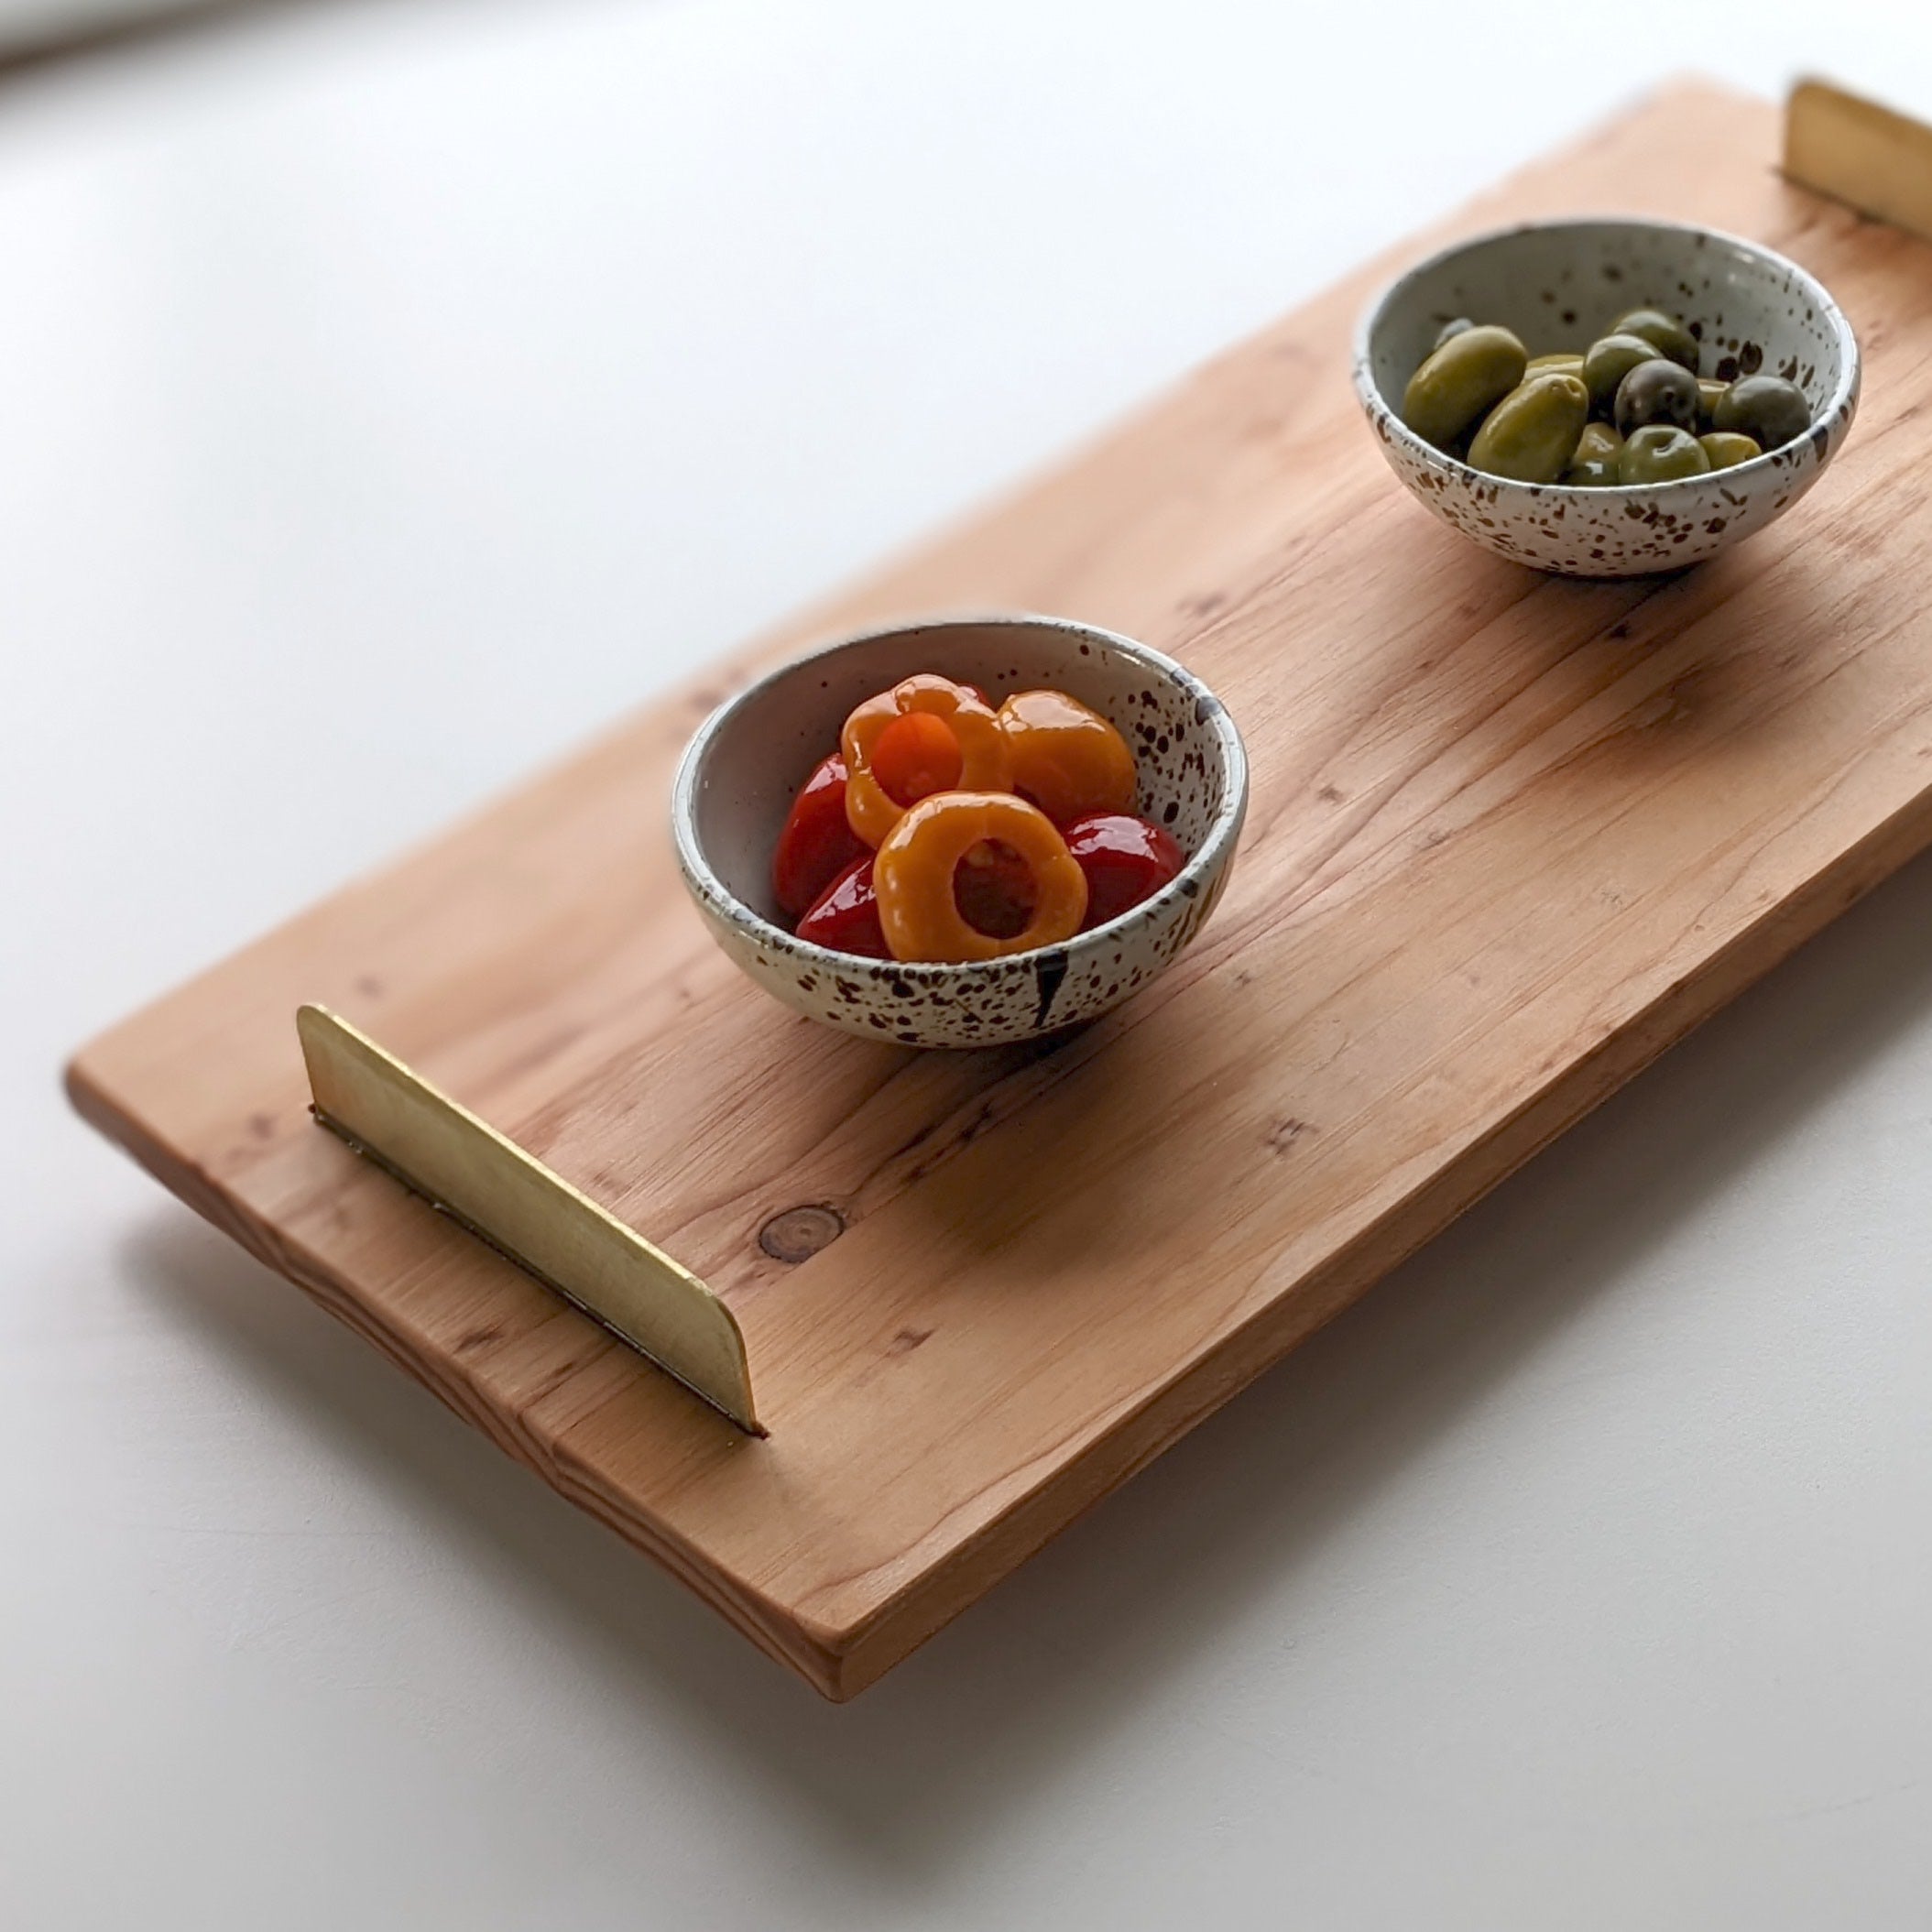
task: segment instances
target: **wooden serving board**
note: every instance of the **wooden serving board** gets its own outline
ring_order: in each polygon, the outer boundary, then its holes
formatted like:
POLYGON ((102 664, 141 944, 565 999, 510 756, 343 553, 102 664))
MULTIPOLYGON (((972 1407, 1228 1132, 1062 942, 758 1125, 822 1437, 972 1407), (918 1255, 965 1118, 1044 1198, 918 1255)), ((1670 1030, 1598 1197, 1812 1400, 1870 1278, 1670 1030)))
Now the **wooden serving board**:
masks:
POLYGON ((1682 89, 1593 134, 1207 367, 1060 472, 672 697, 394 868, 343 893, 93 1042, 71 1070, 75 1103, 178 1192, 834 1698, 862 1688, 1670 1044, 1932 839, 1932 632, 1921 612, 1932 526, 1932 248, 1783 182, 1770 105, 1682 89), (665 826, 669 775, 686 736, 726 690, 771 656, 866 620, 990 606, 1095 618, 1178 654, 1224 694, 1247 736, 1255 775, 1247 840, 1223 909, 1172 974, 1117 1015, 1048 1049, 926 1056, 823 1032, 762 997, 715 952, 676 884, 665 826), (1680 577, 1591 585, 1539 576, 1477 551, 1412 503, 1382 464, 1348 383, 1350 326, 1381 278, 1447 234, 1515 218, 1615 208, 1697 219, 1770 241, 1820 275, 1850 313, 1868 355, 1863 417, 1814 496, 1741 550, 1680 577), (307 999, 332 1006, 713 1285, 742 1324, 769 1440, 754 1440, 311 1122, 293 1015, 307 999))

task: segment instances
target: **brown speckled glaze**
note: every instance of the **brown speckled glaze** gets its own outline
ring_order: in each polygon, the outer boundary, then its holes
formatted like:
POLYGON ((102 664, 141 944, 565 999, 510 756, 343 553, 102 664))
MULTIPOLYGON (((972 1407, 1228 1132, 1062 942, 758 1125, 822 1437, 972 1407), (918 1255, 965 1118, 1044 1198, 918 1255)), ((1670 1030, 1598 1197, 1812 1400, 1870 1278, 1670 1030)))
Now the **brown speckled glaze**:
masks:
POLYGON ((1525 224, 1457 245, 1406 272, 1373 304, 1357 333, 1356 388, 1388 461, 1417 497, 1444 520, 1497 554, 1545 570, 1587 576, 1623 576, 1680 567, 1707 558, 1763 528, 1809 489, 1845 437, 1857 407, 1861 359, 1850 326, 1820 283, 1775 251, 1715 231, 1654 221, 1607 218, 1525 224), (1403 391, 1444 322, 1458 314, 1511 327, 1533 355, 1586 347, 1622 312, 1654 305, 1682 317, 1702 345, 1701 374, 1725 379, 1763 369, 1796 382, 1812 404, 1813 430, 1804 438, 1734 469, 1659 485, 1593 490, 1519 483, 1485 475, 1426 444, 1399 420, 1403 391))
POLYGON ((810 1017, 859 1036, 917 1047, 961 1048, 1011 1043, 1094 1019, 1133 994, 1171 964, 1204 924, 1225 888, 1249 791, 1245 758, 1236 727, 1213 693, 1171 659, 1112 633, 1062 619, 1018 617, 938 620, 868 633, 783 666, 718 708, 692 741, 673 785, 672 830, 685 882, 720 945, 759 987, 810 1017), (1189 860, 1171 885, 1124 916, 1065 944, 986 964, 901 964, 864 959, 801 942, 777 922, 769 883, 770 855, 793 795, 811 768, 835 745, 842 721, 860 701, 906 676, 928 670, 982 686, 996 703, 1015 689, 1062 688, 1111 718, 1134 749, 1140 780, 1139 812, 1169 826, 1189 860))

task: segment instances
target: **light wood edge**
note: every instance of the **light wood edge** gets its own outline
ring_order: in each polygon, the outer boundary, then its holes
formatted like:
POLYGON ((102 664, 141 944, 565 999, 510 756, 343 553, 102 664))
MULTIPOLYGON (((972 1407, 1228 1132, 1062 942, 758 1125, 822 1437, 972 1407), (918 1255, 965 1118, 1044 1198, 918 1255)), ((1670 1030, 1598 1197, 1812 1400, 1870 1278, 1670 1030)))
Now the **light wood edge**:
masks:
POLYGON ((1924 238, 1932 239, 1932 126, 1816 78, 1795 84, 1786 105, 1783 172, 1795 182, 1924 238))
MULTIPOLYGON (((520 1411, 500 1409, 470 1370, 410 1353, 420 1342, 387 1309, 363 1307, 322 1262, 290 1250, 290 1239, 221 1192, 212 1178, 122 1110, 105 1057, 107 1046, 153 1011, 126 1021, 85 1050, 67 1078, 76 1109, 188 1203, 366 1337, 564 1495, 671 1569, 756 1643, 836 1701, 863 1689, 984 1592, 974 1573, 1001 1575, 1153 1457, 1425 1239, 1673 1042, 1675 1030, 1697 1025, 1932 839, 1932 820, 1922 799, 1840 856, 1763 921, 1779 931, 1766 955, 1742 960, 1748 936, 1708 960, 1485 1140, 1486 1171, 1465 1185, 1423 1191, 1429 1228, 1370 1229, 1290 1304, 1261 1310, 1239 1334, 1269 1353, 1241 1361, 1236 1336, 1222 1337, 1188 1364, 1181 1380, 1125 1417, 1101 1418, 1098 1428, 1119 1430, 1066 1480, 1035 1491, 862 1622, 837 1628, 769 1605, 742 1581, 681 1561, 682 1545, 652 1519, 637 1517, 550 1436, 537 1438, 520 1411), (104 1057, 98 1086, 84 1063, 98 1052, 104 1057)), ((584 750, 585 758, 620 749, 635 721, 626 721, 584 750)), ((1669 91, 1663 98, 1730 97, 1698 88, 1669 91)), ((535 792, 554 772, 531 781, 535 792)))
POLYGON ((703 1281, 329 1009, 310 1003, 298 1010, 297 1027, 319 1120, 361 1153, 600 1323, 748 1433, 760 1435, 743 1334, 727 1306, 703 1281))
POLYGON ((1680 1042, 1785 961, 1912 858, 1932 846, 1932 791, 1877 827, 1642 1011, 1631 1018, 1492 1129, 1477 1150, 1362 1232, 1296 1294, 1271 1304, 1200 1352, 1178 1379, 1111 1429, 1088 1456, 1035 1491, 866 1622, 849 1631, 818 1633, 835 1646, 838 1701, 854 1697, 986 1594, 982 1572, 1004 1576, 1205 1421, 1680 1042))
POLYGON ((1800 889, 1554 1080, 1490 1134, 1479 1156, 1414 1197, 1399 1237, 1382 1222, 1366 1230, 1299 1294, 1263 1308, 1245 1325, 1217 1338, 1165 1389, 1126 1418, 1097 1417, 1094 1450, 991 1522, 944 1563, 917 1577, 858 1625, 835 1628, 780 1606, 696 1556, 659 1522, 638 1514, 595 1468, 479 1385, 474 1370, 427 1348, 423 1339, 366 1304, 320 1259, 224 1192, 214 1179, 155 1137, 89 1069, 87 1049, 66 1070, 67 1091, 77 1111, 191 1207, 378 1348, 472 1425, 685 1584, 760 1648, 835 1703, 850 1699, 900 1663, 984 1594, 986 1576, 1002 1577, 1173 1445, 1674 1044, 1776 966, 1932 841, 1932 794, 1926 794, 1844 851, 1800 889))
MULTIPOLYGON (((494 1398, 471 1371, 431 1347, 423 1336, 370 1305, 307 1247, 244 1206, 197 1164, 182 1159, 167 1142, 150 1132, 93 1078, 82 1053, 64 1069, 64 1090, 76 1113, 222 1234, 289 1282, 430 1392, 456 1416, 664 1570, 714 1609, 761 1651, 833 1702, 844 1701, 860 1686, 848 1682, 835 1633, 802 1621, 696 1555, 682 1539, 617 1501, 551 1432, 535 1427, 526 1414, 494 1398)), ((529 1272, 505 1256, 504 1265, 529 1272)))

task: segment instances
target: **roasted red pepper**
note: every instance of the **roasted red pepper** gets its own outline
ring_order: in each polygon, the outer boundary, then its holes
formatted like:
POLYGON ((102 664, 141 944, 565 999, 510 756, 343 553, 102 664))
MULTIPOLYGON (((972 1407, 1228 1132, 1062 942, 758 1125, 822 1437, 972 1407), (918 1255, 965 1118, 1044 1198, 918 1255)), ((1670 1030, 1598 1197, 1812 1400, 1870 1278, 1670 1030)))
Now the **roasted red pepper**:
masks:
POLYGON ((1087 879, 1088 898, 1083 931, 1102 923, 1137 906, 1176 877, 1185 861, 1177 842, 1163 827, 1129 813, 1095 813, 1070 822, 1064 830, 1068 849, 1087 879))
POLYGON ((820 762, 802 787, 779 838, 773 859, 772 880, 774 896, 780 909, 791 918, 800 918, 822 898, 832 882, 868 849, 850 828, 846 813, 847 769, 842 757, 835 754, 820 762))
POLYGON ((868 851, 845 868, 798 922, 797 937, 838 951, 876 958, 890 957, 873 881, 873 855, 868 851))
POLYGON ((1020 690, 996 709, 982 688, 925 671, 901 680, 846 715, 837 752, 816 767, 793 802, 773 856, 772 894, 800 939, 860 957, 928 963, 990 960, 1059 944, 1131 911, 1176 879, 1186 858, 1164 827, 1131 813, 1139 784, 1132 755, 1116 725, 1067 693, 1020 690))

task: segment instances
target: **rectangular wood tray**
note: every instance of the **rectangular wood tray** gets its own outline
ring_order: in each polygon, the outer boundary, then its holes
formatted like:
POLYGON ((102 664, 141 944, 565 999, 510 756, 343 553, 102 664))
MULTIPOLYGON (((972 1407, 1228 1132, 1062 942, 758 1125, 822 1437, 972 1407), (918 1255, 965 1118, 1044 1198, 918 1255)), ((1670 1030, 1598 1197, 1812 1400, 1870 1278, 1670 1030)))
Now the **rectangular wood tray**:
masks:
POLYGON ((75 1104, 185 1198, 834 1698, 862 1688, 1675 1041, 1932 839, 1932 638, 1920 608, 1931 522, 1932 249, 1781 180, 1770 105, 1682 89, 1648 103, 1370 267, 1195 376, 1060 472, 672 697, 393 868, 341 894, 93 1042, 70 1071, 75 1104), (1250 826, 1228 900, 1173 973, 1114 1017, 1049 1049, 923 1056, 823 1032, 761 997, 712 947, 678 887, 665 834, 668 779, 684 738, 725 691, 771 657, 865 620, 993 606, 1091 617, 1177 653, 1223 693, 1247 736, 1255 772, 1250 826), (1867 352, 1864 414, 1830 474, 1781 524, 1733 553, 1676 578, 1580 585, 1489 558, 1427 518, 1385 469, 1348 383, 1348 332, 1377 282, 1434 241, 1502 220, 1610 208, 1700 220, 1770 241, 1819 274, 1848 311, 1867 352), (717 1290, 742 1326, 769 1439, 753 1439, 311 1122, 293 1016, 310 999, 333 1008, 717 1290), (799 1206, 828 1209, 845 1231, 802 1262, 768 1253, 759 1231, 799 1206))

